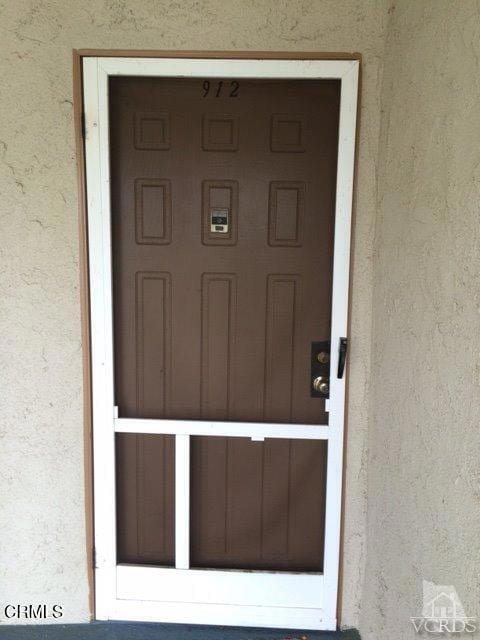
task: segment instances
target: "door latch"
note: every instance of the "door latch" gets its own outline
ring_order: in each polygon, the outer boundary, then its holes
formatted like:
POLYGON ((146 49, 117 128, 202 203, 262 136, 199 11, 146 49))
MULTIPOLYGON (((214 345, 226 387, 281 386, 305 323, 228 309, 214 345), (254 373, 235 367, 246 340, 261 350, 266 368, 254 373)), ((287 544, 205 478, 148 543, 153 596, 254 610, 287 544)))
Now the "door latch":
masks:
POLYGON ((319 341, 317 342, 312 342, 311 349, 311 388, 310 393, 311 397, 325 398, 329 398, 329 384, 330 362, 330 341, 319 341))

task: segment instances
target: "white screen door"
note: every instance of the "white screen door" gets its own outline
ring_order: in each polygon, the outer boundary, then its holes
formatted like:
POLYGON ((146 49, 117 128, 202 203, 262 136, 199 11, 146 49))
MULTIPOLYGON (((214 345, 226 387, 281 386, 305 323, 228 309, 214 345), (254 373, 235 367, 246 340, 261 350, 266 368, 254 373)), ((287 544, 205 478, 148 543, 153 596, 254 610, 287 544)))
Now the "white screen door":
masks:
MULTIPOLYGON (((345 375, 338 375, 342 341, 347 337, 347 323, 351 218, 359 61, 171 58, 86 58, 83 62, 92 349, 96 587, 97 619, 200 623, 328 630, 336 628, 345 388, 345 375), (322 402, 323 421, 317 422, 305 412, 306 419, 258 419, 233 413, 231 418, 218 420, 197 416, 135 417, 123 411, 115 384, 119 322, 115 297, 115 244, 118 233, 111 217, 117 204, 111 181, 125 182, 127 226, 131 196, 133 253, 147 255, 145 268, 135 269, 133 304, 150 293, 154 312, 158 296, 181 301, 177 275, 170 273, 167 245, 186 227, 175 227, 183 193, 177 180, 198 185, 199 224, 185 225, 197 235, 201 260, 210 261, 210 255, 226 255, 224 273, 196 267, 191 279, 199 294, 199 325, 206 326, 213 316, 201 306, 210 294, 217 309, 227 295, 227 307, 231 309, 230 295, 246 296, 240 307, 245 308, 250 289, 243 294, 241 276, 232 272, 228 248, 242 239, 242 207, 246 208, 241 178, 219 180, 217 175, 195 176, 201 162, 172 164, 181 178, 153 174, 157 160, 182 135, 165 97, 153 108, 148 101, 154 95, 174 96, 198 90, 198 127, 199 153, 215 166, 216 158, 234 158, 233 152, 248 145, 243 113, 234 111, 243 102, 215 103, 229 81, 226 98, 235 100, 241 91, 259 92, 258 107, 252 110, 252 122, 265 100, 261 91, 282 91, 282 82, 333 81, 338 83, 338 147, 336 151, 331 240, 332 251, 328 317, 330 351, 326 374, 317 383, 317 400, 322 402), (202 460, 200 440, 245 442, 245 455, 275 456, 267 443, 292 442, 289 455, 310 443, 323 443, 325 472, 325 493, 322 505, 322 559, 317 571, 307 558, 291 565, 246 558, 232 555, 232 567, 192 539, 204 525, 192 526, 192 507, 203 472, 192 487, 192 458, 202 460), (120 499, 118 458, 120 433, 140 436, 144 448, 150 442, 145 436, 170 436, 173 447, 172 556, 170 562, 130 561, 119 551, 118 524, 124 506, 120 499), (125 91, 118 78, 133 79, 132 97, 125 97, 125 121, 132 123, 132 143, 147 168, 130 180, 116 167, 117 148, 112 131, 110 93, 125 91), (160 272, 147 265, 160 251, 166 261, 160 272), (148 215, 149 205, 156 212, 161 201, 162 221, 148 215)), ((285 249, 285 265, 300 255, 302 243, 315 241, 308 232, 308 205, 316 180, 308 180, 296 169, 306 156, 308 123, 299 106, 295 117, 281 112, 264 119, 269 146, 265 157, 283 168, 288 154, 293 174, 266 181, 264 243, 276 257, 285 249), (293 223, 289 213, 293 206, 296 217, 293 223), (306 239, 299 240, 303 223, 306 239)), ((299 299, 298 286, 304 276, 276 268, 265 276, 266 305, 267 345, 282 339, 282 328, 289 301, 299 299)), ((211 341, 210 362, 218 355, 217 343, 211 341)), ((272 486, 276 485, 274 460, 269 472, 272 486)), ((183 324, 174 317, 173 334, 183 324)), ((173 342, 172 361, 181 348, 173 342)), ((124 307, 130 307, 127 281, 124 307)), ((290 102, 294 85, 284 91, 290 102)), ((303 305, 301 315, 308 317, 308 305, 303 305)), ((302 493, 301 476, 294 486, 302 493)), ((122 326, 126 337, 128 351, 129 329, 122 326)), ((312 371, 302 371, 308 382, 312 371)), ((292 363, 298 349, 292 347, 292 363)), ((170 392, 178 398, 178 388, 170 392)))

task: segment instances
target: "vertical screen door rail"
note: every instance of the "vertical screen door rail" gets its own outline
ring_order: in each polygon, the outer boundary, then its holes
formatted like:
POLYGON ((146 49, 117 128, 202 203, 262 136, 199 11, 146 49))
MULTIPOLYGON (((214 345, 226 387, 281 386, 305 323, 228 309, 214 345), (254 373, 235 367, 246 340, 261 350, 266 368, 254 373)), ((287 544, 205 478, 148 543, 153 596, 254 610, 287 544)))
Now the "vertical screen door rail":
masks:
POLYGON ((246 58, 161 57, 155 58, 83 57, 86 174, 88 214, 94 465, 94 506, 96 561, 96 614, 98 619, 113 619, 298 628, 328 630, 336 629, 340 535, 345 391, 345 378, 337 379, 339 338, 347 336, 350 244, 359 61, 355 60, 295 59, 297 60, 246 58), (341 82, 340 110, 336 194, 331 327, 330 397, 328 404, 328 425, 242 423, 187 420, 158 420, 119 418, 115 407, 114 388, 109 124, 108 87, 111 76, 133 76, 183 78, 276 79, 335 79, 341 82), (257 441, 266 438, 294 438, 326 441, 328 445, 326 495, 324 565, 322 573, 287 573, 190 569, 189 549, 190 487, 190 436, 247 437, 257 441), (115 467, 115 433, 175 435, 175 568, 116 564, 115 467))
POLYGON ((175 435, 175 442, 175 541, 175 567, 178 569, 188 569, 190 566, 190 541, 189 537, 190 527, 190 435, 175 435))

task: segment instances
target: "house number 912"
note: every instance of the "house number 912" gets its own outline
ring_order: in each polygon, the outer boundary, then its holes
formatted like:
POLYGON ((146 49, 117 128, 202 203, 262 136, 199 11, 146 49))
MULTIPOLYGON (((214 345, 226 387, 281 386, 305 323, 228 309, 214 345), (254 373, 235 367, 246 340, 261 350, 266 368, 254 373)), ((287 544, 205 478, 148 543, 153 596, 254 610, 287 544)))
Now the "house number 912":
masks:
POLYGON ((205 98, 209 95, 218 98, 222 96, 225 96, 233 98, 238 97, 239 90, 240 86, 238 81, 225 82, 221 81, 215 83, 205 80, 203 83, 203 98, 205 98))

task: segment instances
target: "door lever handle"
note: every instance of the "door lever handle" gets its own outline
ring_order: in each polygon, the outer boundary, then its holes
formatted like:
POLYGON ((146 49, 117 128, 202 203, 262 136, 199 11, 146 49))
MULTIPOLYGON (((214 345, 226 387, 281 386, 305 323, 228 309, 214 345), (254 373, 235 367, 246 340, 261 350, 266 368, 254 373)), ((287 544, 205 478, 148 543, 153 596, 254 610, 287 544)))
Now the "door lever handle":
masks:
POLYGON ((347 338, 342 336, 339 340, 339 356, 338 363, 337 378, 339 379, 343 378, 345 368, 345 364, 347 352, 347 338))

